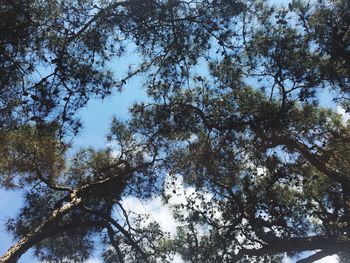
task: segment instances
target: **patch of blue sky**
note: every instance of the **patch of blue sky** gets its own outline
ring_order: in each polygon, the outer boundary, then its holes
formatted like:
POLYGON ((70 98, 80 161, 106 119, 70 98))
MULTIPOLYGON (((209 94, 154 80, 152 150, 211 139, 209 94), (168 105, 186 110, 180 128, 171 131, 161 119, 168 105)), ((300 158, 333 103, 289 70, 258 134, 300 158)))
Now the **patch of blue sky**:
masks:
MULTIPOLYGON (((74 138, 72 151, 87 147, 102 148, 106 146, 106 139, 112 119, 115 117, 119 119, 126 120, 130 117, 129 108, 133 103, 148 100, 146 91, 143 87, 144 77, 142 74, 131 79, 127 82, 121 93, 118 93, 103 100, 99 99, 94 99, 90 101, 86 107, 77 113, 83 124, 83 129, 76 138, 74 138)), ((23 201, 22 196, 23 193, 18 191, 8 191, 0 190, 0 254, 4 253, 13 243, 11 236, 5 231, 4 224, 9 217, 15 216, 21 206, 23 201)), ((127 74, 128 70, 136 70, 141 60, 137 53, 129 52, 125 56, 111 61, 108 65, 116 77, 121 79, 127 74)), ((162 203, 157 199, 148 210, 152 212, 154 218, 160 217, 169 219, 168 211, 166 207, 161 207, 162 203)), ((332 107, 336 107, 335 103, 329 100, 330 97, 328 93, 333 91, 322 92, 320 97, 321 103, 332 107)), ((209 72, 204 62, 200 60, 195 70, 200 75, 208 76, 209 72)), ((19 263, 34 263, 38 261, 33 258, 31 250, 20 259, 19 263)), ((279 5, 284 5, 290 2, 289 0, 278 1, 272 0, 269 2, 279 5)), ((285 257, 283 263, 292 263, 298 259, 285 257)), ((95 253, 95 258, 88 262, 99 262, 97 253, 95 253)), ((337 262, 335 258, 329 258, 324 262, 337 262)), ((210 53, 211 58, 216 55, 210 53)), ((257 84, 255 81, 250 84, 257 84)), ((179 258, 179 262, 183 262, 179 258)))
MULTIPOLYGON (((138 102, 147 98, 146 92, 142 87, 142 80, 143 76, 137 76, 127 82, 120 93, 118 92, 114 95, 104 99, 92 99, 85 108, 77 113, 77 117, 80 118, 83 124, 83 129, 73 141, 72 153, 81 148, 93 147, 94 148, 102 148, 106 146, 106 137, 113 118, 115 117, 119 119, 126 120, 130 117, 128 110, 133 103, 138 102)), ((23 203, 23 191, 7 191, 0 188, 0 254, 3 254, 14 242, 13 238, 7 233, 4 226, 6 222, 10 217, 15 217, 23 203)), ((117 79, 121 79, 130 71, 136 70, 141 60, 135 53, 130 52, 118 59, 112 60, 108 66, 113 72, 117 79)), ((21 263, 33 263, 37 262, 32 255, 32 251, 28 251, 19 261, 21 263)), ((43 77, 48 71, 44 71, 40 73, 43 77)))

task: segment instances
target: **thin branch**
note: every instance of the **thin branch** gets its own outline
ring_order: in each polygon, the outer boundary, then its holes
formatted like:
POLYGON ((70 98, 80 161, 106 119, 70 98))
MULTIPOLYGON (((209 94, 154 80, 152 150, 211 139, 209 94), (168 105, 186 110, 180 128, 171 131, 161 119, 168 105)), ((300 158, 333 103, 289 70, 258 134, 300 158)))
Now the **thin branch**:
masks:
POLYGON ((114 232, 112 228, 108 223, 106 226, 108 233, 108 235, 110 239, 112 245, 116 251, 119 263, 124 263, 124 258, 120 249, 119 246, 114 238, 114 232))
POLYGON ((115 8, 119 6, 124 6, 131 2, 127 1, 119 2, 118 1, 116 2, 111 4, 107 7, 101 10, 88 21, 79 31, 69 38, 68 37, 67 43, 69 43, 76 39, 76 38, 80 37, 81 34, 89 28, 92 24, 105 15, 110 11, 115 8))
POLYGON ((149 263, 148 257, 144 251, 142 249, 132 237, 129 232, 124 229, 119 223, 109 216, 102 213, 101 212, 92 210, 92 209, 85 206, 83 206, 83 209, 92 214, 96 215, 101 218, 112 224, 113 226, 117 228, 117 230, 125 236, 129 242, 130 245, 142 256, 143 260, 147 263, 149 263))
POLYGON ((33 159, 33 162, 35 166, 35 170, 36 174, 40 181, 41 181, 47 185, 50 189, 60 191, 67 191, 71 192, 72 190, 71 188, 64 186, 53 184, 47 179, 45 177, 41 172, 35 159, 33 159))

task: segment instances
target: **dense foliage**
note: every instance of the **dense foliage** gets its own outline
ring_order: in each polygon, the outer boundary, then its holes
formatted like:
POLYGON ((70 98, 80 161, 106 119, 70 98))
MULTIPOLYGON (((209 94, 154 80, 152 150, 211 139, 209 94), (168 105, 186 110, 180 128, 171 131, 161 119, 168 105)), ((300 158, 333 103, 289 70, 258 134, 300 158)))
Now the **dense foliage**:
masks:
POLYGON ((278 262, 285 256, 309 251, 314 253, 299 262, 311 262, 329 255, 338 254, 340 259, 347 263, 350 240, 350 124, 335 109, 350 110, 350 5, 346 0, 293 1, 281 7, 261 1, 208 0, 204 1, 137 1, 85 1, 1 1, 0 47, 1 65, 0 70, 1 96, 0 184, 5 188, 21 189, 26 192, 25 203, 17 217, 8 221, 7 228, 19 240, 0 258, 0 262, 14 262, 32 246, 40 260, 52 262, 81 262, 90 257, 96 244, 103 244, 102 258, 107 262, 170 262, 176 253, 186 262, 278 262), (145 85, 151 102, 135 104, 131 110, 131 118, 128 122, 113 121, 108 139, 110 147, 104 150, 84 149, 71 156, 66 153, 70 146, 65 139, 72 134, 78 133, 80 125, 73 112, 84 106, 93 95, 104 97, 120 90, 128 79, 140 73, 145 73, 145 85), (180 194, 173 181, 182 177, 186 186, 196 190, 184 202, 170 205, 176 218, 181 223, 175 236, 165 234, 158 224, 147 219, 146 215, 134 215, 123 207, 122 200, 129 196, 145 199, 161 195, 165 203, 180 194), (133 47, 143 59, 137 70, 128 72, 124 79, 114 79, 112 59, 125 53, 126 47, 133 47))

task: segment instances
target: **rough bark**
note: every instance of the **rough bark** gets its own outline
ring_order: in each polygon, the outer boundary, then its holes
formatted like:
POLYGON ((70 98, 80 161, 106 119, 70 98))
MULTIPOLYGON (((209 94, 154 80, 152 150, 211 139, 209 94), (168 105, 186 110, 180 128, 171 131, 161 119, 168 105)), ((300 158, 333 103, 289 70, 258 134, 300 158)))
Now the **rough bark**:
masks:
POLYGON ((0 257, 0 263, 10 263, 17 262, 20 257, 30 248, 39 242, 46 237, 46 231, 48 227, 59 219, 64 215, 75 208, 81 203, 81 198, 77 197, 77 192, 74 191, 70 196, 70 202, 64 204, 60 207, 52 212, 52 215, 45 221, 36 227, 17 242, 12 247, 7 250, 7 252, 0 257))
POLYGON ((54 223, 58 221, 61 217, 68 213, 72 210, 82 205, 82 197, 84 196, 92 190, 96 190, 98 187, 102 188, 109 184, 114 180, 119 177, 121 183, 118 191, 120 195, 125 187, 126 180, 126 176, 131 174, 130 165, 122 160, 117 163, 110 166, 103 168, 105 169, 109 169, 117 167, 121 165, 125 166, 125 171, 120 175, 109 177, 97 182, 84 185, 78 189, 72 190, 67 202, 52 212, 51 216, 45 221, 36 227, 17 242, 12 247, 7 250, 7 252, 0 257, 0 263, 8 263, 17 262, 20 257, 29 249, 44 239, 48 236, 52 236, 53 234, 49 235, 46 233, 50 232, 55 232, 55 229, 51 227, 54 223))

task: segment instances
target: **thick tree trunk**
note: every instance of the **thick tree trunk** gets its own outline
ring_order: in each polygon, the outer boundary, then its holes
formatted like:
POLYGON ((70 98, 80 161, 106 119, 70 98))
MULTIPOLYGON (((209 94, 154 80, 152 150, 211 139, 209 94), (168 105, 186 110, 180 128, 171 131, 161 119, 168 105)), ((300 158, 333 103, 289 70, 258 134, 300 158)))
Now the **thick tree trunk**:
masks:
POLYGON ((76 207, 81 203, 81 198, 77 197, 77 193, 73 192, 70 197, 71 201, 62 205, 59 209, 54 210, 50 218, 36 227, 36 228, 31 231, 10 248, 7 251, 4 255, 0 257, 0 263, 10 263, 17 262, 20 257, 30 248, 39 242, 43 240, 46 236, 46 231, 49 226, 60 218, 67 213, 76 207))
MULTIPOLYGON (((88 184, 75 190, 70 194, 69 199, 70 201, 64 204, 59 208, 53 211, 50 217, 45 221, 27 234, 16 243, 12 247, 8 249, 6 253, 0 257, 0 263, 10 263, 17 262, 20 257, 29 249, 39 242, 47 237, 49 232, 55 233, 55 229, 50 229, 53 223, 57 222, 61 217, 80 205, 81 205, 82 201, 81 196, 86 195, 92 189, 96 190, 98 187, 103 188, 111 183, 112 180, 116 180, 117 176, 107 178, 95 183, 88 184)), ((123 183, 119 185, 119 195, 121 194, 125 187, 126 180, 122 180, 122 177, 119 181, 123 183)), ((128 172, 123 173, 123 177, 132 173, 129 169, 129 164, 123 161, 117 164, 117 166, 123 164, 127 166, 128 172)), ((61 229, 60 231, 65 231, 61 229)), ((51 233, 51 237, 53 234, 51 233)))

